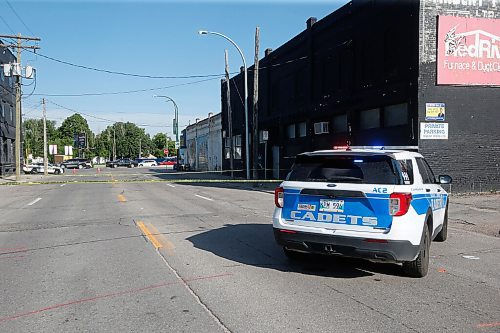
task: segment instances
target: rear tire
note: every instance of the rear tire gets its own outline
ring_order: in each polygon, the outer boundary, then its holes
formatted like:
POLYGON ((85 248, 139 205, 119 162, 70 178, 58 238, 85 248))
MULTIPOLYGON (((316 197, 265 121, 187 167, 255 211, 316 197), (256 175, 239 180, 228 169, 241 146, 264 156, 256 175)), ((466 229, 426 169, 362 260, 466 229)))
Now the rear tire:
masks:
POLYGON ((84 167, 81 165, 82 164, 78 165, 78 169, 82 169, 84 167))
POLYGON ((58 175, 59 173, 60 175, 60 170, 57 170, 57 168, 54 172, 54 174, 58 175))
POLYGON ((420 278, 426 276, 428 272, 429 260, 430 252, 429 254, 431 240, 429 230, 427 223, 424 226, 423 235, 418 256, 414 261, 404 262, 403 265, 403 269, 406 274, 411 277, 420 278))
POLYGON ((117 168, 117 165, 115 164, 111 167, 116 168, 117 168))
POLYGON ((447 205, 446 209, 442 227, 441 231, 437 234, 434 240, 439 242, 443 242, 446 241, 447 237, 448 219, 448 207, 447 205))

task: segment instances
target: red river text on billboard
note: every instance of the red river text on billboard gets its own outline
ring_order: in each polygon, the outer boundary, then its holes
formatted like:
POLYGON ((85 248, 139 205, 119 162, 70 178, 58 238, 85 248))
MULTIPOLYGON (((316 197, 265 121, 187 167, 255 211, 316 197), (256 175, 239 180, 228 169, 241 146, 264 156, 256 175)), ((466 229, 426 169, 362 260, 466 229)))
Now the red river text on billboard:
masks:
POLYGON ((487 19, 471 18, 448 16, 439 16, 438 27, 438 31, 437 84, 464 85, 477 85, 500 86, 500 19, 487 19))

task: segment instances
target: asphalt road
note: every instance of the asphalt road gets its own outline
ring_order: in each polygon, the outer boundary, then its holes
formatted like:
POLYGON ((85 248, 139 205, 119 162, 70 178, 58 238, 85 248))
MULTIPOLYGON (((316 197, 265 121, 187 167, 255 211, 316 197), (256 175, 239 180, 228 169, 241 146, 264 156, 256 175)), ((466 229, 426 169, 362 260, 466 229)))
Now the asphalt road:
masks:
POLYGON ((41 185, 0 186, 0 332, 132 332, 155 331, 184 332, 490 332, 500 332, 500 238, 452 227, 447 242, 432 244, 430 273, 425 279, 415 279, 404 277, 396 264, 375 264, 360 260, 314 257, 299 263, 290 262, 274 242, 271 221, 274 204, 272 195, 240 184, 156 182, 160 180, 185 178, 159 169, 108 169, 98 173, 94 169, 49 178, 61 182, 41 185), (85 181, 104 181, 90 184, 85 181))

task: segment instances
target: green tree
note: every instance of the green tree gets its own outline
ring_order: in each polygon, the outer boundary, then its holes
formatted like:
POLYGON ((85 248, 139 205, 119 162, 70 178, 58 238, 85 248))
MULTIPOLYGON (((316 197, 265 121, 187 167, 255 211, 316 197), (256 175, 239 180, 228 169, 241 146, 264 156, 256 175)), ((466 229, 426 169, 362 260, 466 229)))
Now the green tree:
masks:
MULTIPOLYGON (((43 119, 28 119, 23 122, 23 129, 24 143, 26 156, 31 154, 35 157, 42 157, 44 152, 43 151, 43 119)), ((47 137, 47 145, 56 143, 58 139, 57 130, 55 126, 56 122, 54 121, 46 121, 47 137)))
MULTIPOLYGON (((94 134, 90 129, 88 124, 85 118, 79 114, 75 113, 69 117, 64 120, 59 128, 57 129, 58 133, 59 142, 60 146, 58 144, 58 152, 63 152, 64 146, 69 145, 74 146, 74 139, 75 134, 85 133, 87 138, 87 147, 83 150, 83 154, 88 158, 92 158, 95 154, 93 147, 95 143, 95 138, 94 134)), ((78 150, 75 146, 72 155, 78 155, 78 150)))
POLYGON ((139 156, 139 148, 141 151, 141 156, 146 156, 154 152, 154 146, 149 134, 146 134, 144 129, 140 128, 133 123, 127 122, 118 122, 110 126, 109 126, 96 137, 95 150, 98 155, 109 159, 113 159, 113 141, 116 141, 116 157, 119 158, 123 157, 136 158, 139 156))
POLYGON ((169 152, 169 156, 173 154, 171 153, 175 151, 175 142, 171 140, 172 139, 165 134, 163 133, 156 133, 152 140, 154 146, 153 155, 154 155, 158 157, 163 157, 165 156, 164 151, 165 148, 168 148, 169 152))

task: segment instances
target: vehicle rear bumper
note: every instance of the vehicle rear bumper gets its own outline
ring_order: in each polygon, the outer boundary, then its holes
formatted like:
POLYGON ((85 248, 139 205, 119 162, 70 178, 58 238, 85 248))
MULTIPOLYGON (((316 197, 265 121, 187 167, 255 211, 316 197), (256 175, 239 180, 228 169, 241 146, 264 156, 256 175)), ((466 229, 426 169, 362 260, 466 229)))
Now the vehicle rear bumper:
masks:
POLYGON ((303 252, 333 255, 340 255, 377 261, 392 262, 401 262, 414 260, 417 256, 420 246, 414 245, 409 241, 399 240, 384 240, 382 241, 369 239, 310 233, 294 231, 283 229, 273 228, 275 238, 278 244, 291 250, 295 250, 303 252))

